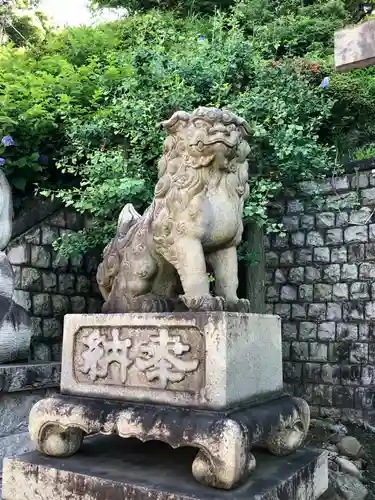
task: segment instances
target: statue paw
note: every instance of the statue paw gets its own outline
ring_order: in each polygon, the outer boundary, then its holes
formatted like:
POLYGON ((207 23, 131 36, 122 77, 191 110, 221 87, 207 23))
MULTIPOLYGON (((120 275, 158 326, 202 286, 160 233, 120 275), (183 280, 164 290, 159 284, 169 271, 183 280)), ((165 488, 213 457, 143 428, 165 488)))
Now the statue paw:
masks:
POLYGON ((156 313, 173 312, 175 308, 174 300, 168 298, 155 296, 149 295, 151 296, 142 296, 138 298, 140 311, 144 313, 156 313))
POLYGON ((150 294, 135 297, 129 296, 116 296, 112 298, 104 304, 102 311, 104 314, 117 313, 156 313, 173 312, 176 308, 174 299, 166 297, 150 294))
POLYGON ((226 310, 230 312, 246 313, 250 313, 251 311, 251 305, 249 300, 247 299, 239 299, 238 301, 234 302, 226 302, 226 310))
POLYGON ((192 311, 224 311, 225 300, 221 297, 214 297, 210 295, 200 296, 196 297, 192 296, 182 295, 181 299, 188 309, 192 311))

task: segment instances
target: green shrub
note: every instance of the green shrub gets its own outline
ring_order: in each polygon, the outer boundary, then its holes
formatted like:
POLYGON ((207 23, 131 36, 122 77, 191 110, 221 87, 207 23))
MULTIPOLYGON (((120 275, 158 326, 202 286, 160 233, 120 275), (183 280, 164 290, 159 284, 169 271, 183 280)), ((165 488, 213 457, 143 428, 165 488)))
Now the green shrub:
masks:
POLYGON ((211 14, 218 8, 225 9, 233 5, 234 0, 92 0, 92 5, 97 8, 116 7, 121 7, 127 9, 131 12, 138 11, 142 12, 157 8, 162 9, 173 9, 185 14, 190 14, 194 12, 207 13, 211 14))
POLYGON ((268 203, 283 190, 294 191, 299 180, 320 177, 336 168, 334 147, 339 146, 343 153, 369 143, 374 130, 373 95, 373 69, 334 75, 332 68, 333 31, 351 19, 351 10, 340 0, 316 1, 311 5, 302 6, 300 0, 241 0, 228 11, 209 16, 165 9, 158 9, 132 15, 118 22, 92 27, 71 28, 47 36, 45 42, 24 51, 4 46, 0 50, 0 101, 3 115, 0 119, 0 134, 13 136, 16 145, 3 148, 4 167, 15 187, 32 193, 36 186, 44 195, 56 197, 71 207, 94 218, 90 228, 76 235, 66 235, 60 245, 62 253, 83 253, 89 249, 103 246, 113 234, 118 214, 124 203, 131 202, 142 211, 151 200, 156 176, 156 164, 162 152, 163 135, 157 125, 178 109, 191 110, 200 105, 228 107, 245 117, 253 128, 251 166, 251 196, 245 210, 245 216, 270 230, 280 230, 268 217, 268 203), (321 88, 321 82, 327 76, 331 77, 328 88, 321 88))
POLYGON ((95 94, 98 105, 91 113, 82 115, 71 120, 63 158, 59 164, 60 170, 80 179, 80 184, 69 188, 43 191, 47 195, 54 195, 80 212, 93 214, 98 222, 87 231, 73 236, 66 236, 60 248, 62 252, 68 254, 73 250, 82 252, 99 242, 105 243, 113 233, 114 222, 122 206, 129 201, 133 203, 142 211, 152 198, 156 174, 156 165, 162 151, 163 135, 156 125, 179 109, 191 110, 200 105, 228 107, 238 112, 248 120, 254 131, 252 167, 257 173, 252 182, 252 193, 245 215, 272 230, 279 229, 267 218, 267 202, 279 193, 282 187, 294 185, 298 180, 322 175, 333 166, 331 148, 319 142, 318 133, 322 124, 329 116, 333 102, 319 85, 313 85, 288 62, 275 67, 258 59, 240 27, 219 14, 207 23, 202 37, 201 26, 190 23, 166 36, 156 19, 150 15, 136 16, 129 20, 133 28, 138 21, 142 28, 148 27, 146 33, 137 30, 137 39, 144 37, 141 44, 109 54, 103 68, 115 74, 120 68, 123 78, 118 80, 98 79, 95 94))

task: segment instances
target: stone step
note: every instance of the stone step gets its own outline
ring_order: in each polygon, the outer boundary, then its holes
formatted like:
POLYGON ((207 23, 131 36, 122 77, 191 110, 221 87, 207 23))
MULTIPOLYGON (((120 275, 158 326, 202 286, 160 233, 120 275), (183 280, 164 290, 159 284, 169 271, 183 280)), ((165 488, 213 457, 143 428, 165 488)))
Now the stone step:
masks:
POLYGON ((191 448, 181 448, 174 450, 162 443, 153 441, 145 443, 135 440, 104 436, 96 436, 85 440, 81 450, 75 456, 65 459, 49 458, 34 452, 14 459, 6 459, 4 463, 3 486, 3 500, 69 500, 73 498, 117 500, 121 499, 134 500, 217 500, 224 499, 239 500, 246 499, 267 500, 271 499, 306 500, 315 500, 326 491, 328 484, 327 454, 311 450, 301 450, 288 457, 275 457, 261 451, 254 450, 258 465, 251 477, 245 484, 231 491, 225 491, 207 487, 195 481, 191 472, 191 465, 198 450, 191 448))

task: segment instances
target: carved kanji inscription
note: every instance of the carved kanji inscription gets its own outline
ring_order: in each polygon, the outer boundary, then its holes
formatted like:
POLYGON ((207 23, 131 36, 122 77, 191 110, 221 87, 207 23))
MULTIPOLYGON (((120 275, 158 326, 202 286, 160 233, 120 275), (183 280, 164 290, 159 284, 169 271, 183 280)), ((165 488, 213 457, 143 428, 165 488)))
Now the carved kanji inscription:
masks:
POLYGON ((200 331, 194 327, 181 328, 171 327, 141 327, 137 328, 125 327, 112 328, 106 327, 90 328, 86 327, 80 329, 76 334, 74 357, 74 363, 75 377, 78 383, 101 385, 121 386, 125 388, 144 388, 195 392, 201 388, 204 380, 204 339, 200 331))
POLYGON ((80 369, 82 373, 89 374, 89 377, 94 381, 98 378, 104 378, 108 376, 109 368, 112 363, 117 363, 120 367, 121 378, 119 382, 125 384, 127 379, 127 373, 129 365, 133 363, 128 356, 128 351, 132 344, 131 340, 127 338, 121 341, 119 337, 119 332, 116 328, 112 332, 112 339, 109 339, 100 333, 100 330, 97 329, 88 336, 84 343, 87 348, 82 354, 82 365, 80 369))
POLYGON ((140 346, 140 357, 137 357, 136 364, 140 371, 145 372, 148 380, 152 381, 158 378, 165 389, 169 381, 174 382, 178 382, 184 379, 187 373, 196 370, 200 360, 192 359, 185 360, 180 357, 186 352, 190 352, 191 346, 188 344, 182 344, 180 336, 170 336, 167 329, 161 328, 158 335, 151 336, 149 342, 145 343, 140 346))

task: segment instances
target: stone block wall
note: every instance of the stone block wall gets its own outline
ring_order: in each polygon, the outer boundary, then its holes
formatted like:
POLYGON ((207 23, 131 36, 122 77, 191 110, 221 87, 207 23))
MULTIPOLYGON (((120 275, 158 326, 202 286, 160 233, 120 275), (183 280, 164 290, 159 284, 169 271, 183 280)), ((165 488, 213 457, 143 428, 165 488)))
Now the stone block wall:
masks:
POLYGON ((61 357, 63 318, 66 313, 91 313, 100 312, 102 302, 95 278, 98 261, 92 257, 62 260, 58 258, 52 246, 53 242, 66 231, 78 231, 84 227, 84 219, 78 215, 64 210, 58 210, 24 232, 18 236, 12 239, 7 249, 7 253, 14 270, 16 279, 15 301, 24 307, 29 312, 32 319, 34 335, 32 340, 31 361, 59 361, 61 357))
POLYGON ((375 420, 375 170, 362 171, 367 165, 357 164, 355 170, 341 177, 329 179, 320 183, 303 183, 301 198, 287 200, 279 206, 280 216, 287 230, 285 236, 275 236, 266 239, 267 285, 266 291, 267 311, 281 316, 283 320, 283 339, 284 379, 287 389, 294 394, 303 396, 310 404, 315 415, 375 420))

